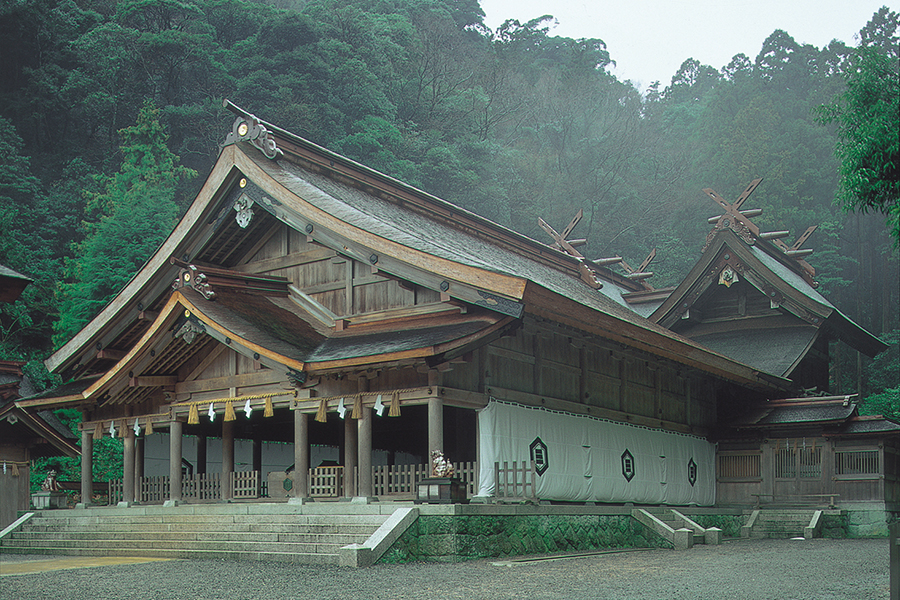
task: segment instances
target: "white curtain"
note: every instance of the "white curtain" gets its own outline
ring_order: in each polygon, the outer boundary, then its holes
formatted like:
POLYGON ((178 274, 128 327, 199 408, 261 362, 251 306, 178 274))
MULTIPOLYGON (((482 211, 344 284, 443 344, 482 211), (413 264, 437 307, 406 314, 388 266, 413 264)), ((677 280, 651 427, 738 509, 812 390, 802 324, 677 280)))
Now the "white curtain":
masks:
POLYGON ((544 471, 537 479, 537 495, 540 499, 568 501, 625 502, 680 505, 692 503, 706 506, 715 504, 715 446, 703 438, 555 411, 492 400, 479 414, 479 432, 480 468, 479 495, 491 497, 495 493, 494 463, 530 461, 534 453, 544 471))

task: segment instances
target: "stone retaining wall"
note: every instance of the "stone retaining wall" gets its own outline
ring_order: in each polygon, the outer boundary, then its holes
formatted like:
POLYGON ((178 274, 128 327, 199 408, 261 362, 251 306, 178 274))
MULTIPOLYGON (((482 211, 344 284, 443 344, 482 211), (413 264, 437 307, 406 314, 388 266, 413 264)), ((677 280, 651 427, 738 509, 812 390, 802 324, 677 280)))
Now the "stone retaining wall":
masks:
POLYGON ((587 551, 614 548, 672 547, 669 542, 643 526, 629 515, 510 515, 422 515, 394 544, 380 560, 384 563, 397 563, 419 561, 457 562, 474 559, 550 553, 587 551))

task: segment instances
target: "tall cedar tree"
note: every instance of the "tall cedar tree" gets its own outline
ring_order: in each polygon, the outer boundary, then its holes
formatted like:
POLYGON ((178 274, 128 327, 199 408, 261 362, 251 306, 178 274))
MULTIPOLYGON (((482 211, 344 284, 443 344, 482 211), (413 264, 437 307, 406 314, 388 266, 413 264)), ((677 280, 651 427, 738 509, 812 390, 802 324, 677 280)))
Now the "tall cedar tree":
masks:
POLYGON ((825 123, 836 123, 838 127, 837 155, 841 161, 839 200, 845 209, 866 212, 872 210, 885 213, 896 246, 900 246, 900 55, 898 55, 897 34, 900 18, 899 14, 882 7, 862 34, 882 34, 865 36, 856 53, 856 64, 848 72, 846 90, 831 104, 821 108, 821 120, 825 123))
POLYGON ((69 281, 61 285, 60 319, 56 325, 55 344, 60 347, 94 317, 128 282, 164 240, 174 226, 178 211, 175 199, 176 187, 181 180, 196 177, 195 171, 179 165, 179 157, 173 154, 166 145, 168 137, 159 120, 159 110, 148 102, 140 111, 135 125, 118 131, 123 141, 121 148, 123 159, 119 172, 105 180, 105 190, 98 194, 88 194, 88 213, 100 216, 96 221, 85 223, 86 235, 84 241, 75 247, 75 257, 65 265, 69 281))

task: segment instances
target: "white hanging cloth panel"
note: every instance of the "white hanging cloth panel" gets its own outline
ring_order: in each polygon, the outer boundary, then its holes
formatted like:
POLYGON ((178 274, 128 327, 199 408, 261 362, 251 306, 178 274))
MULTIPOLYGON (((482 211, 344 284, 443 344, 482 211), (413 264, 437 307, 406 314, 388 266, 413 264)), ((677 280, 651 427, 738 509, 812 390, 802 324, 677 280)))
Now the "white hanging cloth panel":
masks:
POLYGON ((478 414, 480 463, 479 496, 493 496, 495 492, 494 463, 529 461, 535 459, 538 464, 537 495, 540 499, 585 502, 626 502, 679 505, 693 503, 704 506, 715 505, 715 445, 700 437, 653 429, 584 416, 509 403, 492 399, 478 414))

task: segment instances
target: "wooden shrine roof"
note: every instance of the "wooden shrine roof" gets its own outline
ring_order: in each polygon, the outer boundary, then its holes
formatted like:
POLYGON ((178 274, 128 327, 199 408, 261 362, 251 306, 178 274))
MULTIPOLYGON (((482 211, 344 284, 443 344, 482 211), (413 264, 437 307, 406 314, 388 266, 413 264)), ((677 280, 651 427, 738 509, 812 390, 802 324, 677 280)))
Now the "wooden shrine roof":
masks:
POLYGON ((75 457, 80 456, 80 449, 74 442, 76 435, 70 430, 50 411, 41 411, 37 414, 33 414, 18 406, 16 402, 11 401, 0 407, 0 438, 9 444, 18 441, 25 441, 29 443, 31 456, 36 457, 66 456, 75 457), (47 443, 33 443, 36 436, 47 443))
POLYGON ((740 362, 754 367, 762 371, 785 377, 789 375, 800 360, 812 346, 819 332, 817 328, 805 325, 760 329, 743 329, 690 336, 693 340, 723 355, 731 357, 740 362))
MULTIPOLYGON (((701 258, 682 282, 649 318, 655 322, 668 327, 674 327, 685 312, 689 310, 707 289, 717 285, 720 272, 728 266, 737 267, 738 276, 750 282, 784 311, 797 317, 799 325, 805 324, 818 329, 825 328, 854 348, 870 356, 874 356, 888 348, 885 344, 846 316, 816 290, 792 267, 787 264, 791 259, 779 256, 780 250, 769 248, 769 243, 760 239, 750 246, 729 229, 716 230, 701 258)), ((736 342, 729 342, 730 348, 745 356, 762 356, 766 351, 766 336, 757 336, 752 339, 748 338, 748 344, 755 340, 760 347, 741 349, 736 347, 736 342)), ((798 338, 793 345, 799 350, 803 349, 798 338)), ((799 362, 803 355, 798 355, 795 362, 799 362)), ((738 355, 727 354, 739 360, 738 355)))
POLYGON ((24 290, 33 280, 7 267, 0 265, 0 302, 11 303, 16 301, 24 290))
POLYGON ((734 430, 753 430, 764 431, 768 435, 774 435, 778 431, 802 428, 819 428, 822 435, 831 436, 855 436, 896 434, 900 433, 900 424, 881 415, 870 415, 862 416, 858 414, 858 404, 854 395, 844 396, 796 398, 771 401, 765 404, 752 407, 742 416, 726 424, 734 430))
MULTIPOLYGON (((169 261, 174 256, 185 263, 203 257, 204 261, 223 260, 213 266, 234 268, 228 262, 238 247, 245 254, 261 242, 245 230, 233 227, 235 199, 250 194, 256 215, 247 229, 283 223, 337 254, 371 265, 373 271, 443 293, 448 300, 491 313, 495 328, 506 318, 518 318, 526 311, 562 322, 737 383, 762 389, 785 388, 790 384, 777 374, 764 372, 713 351, 635 313, 627 299, 636 290, 609 282, 596 289, 584 281, 584 266, 579 259, 521 235, 267 124, 284 155, 269 159, 252 141, 230 140, 188 212, 145 266, 91 323, 45 362, 51 371, 86 373, 114 369, 118 361, 151 333, 180 267, 169 261)), ((286 299, 253 300, 266 310, 196 301, 186 291, 182 297, 224 331, 248 331, 247 339, 296 367, 313 356, 334 357, 341 344, 348 353, 353 344, 326 330, 312 318, 287 318, 286 299)), ((447 324, 425 335, 422 331, 408 335, 401 346, 411 352, 416 343, 436 342, 431 348, 447 346, 449 338, 475 325, 447 324)), ((373 348, 389 349, 388 340, 380 340, 373 348)))

